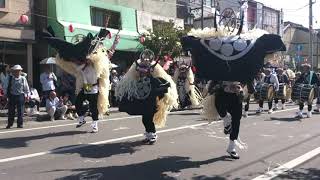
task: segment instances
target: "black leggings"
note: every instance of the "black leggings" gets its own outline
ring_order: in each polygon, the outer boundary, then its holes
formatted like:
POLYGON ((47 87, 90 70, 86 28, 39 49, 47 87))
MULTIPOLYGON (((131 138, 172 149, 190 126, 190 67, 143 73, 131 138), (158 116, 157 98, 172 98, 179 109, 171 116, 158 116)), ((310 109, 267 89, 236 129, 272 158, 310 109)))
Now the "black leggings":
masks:
POLYGON ((94 94, 84 94, 84 92, 82 91, 78 94, 75 105, 76 107, 77 114, 80 116, 84 116, 87 111, 87 107, 83 105, 83 103, 85 100, 89 101, 89 107, 91 114, 92 118, 94 121, 98 121, 99 120, 98 115, 99 114, 97 106, 98 97, 98 93, 94 94))
MULTIPOLYGON (((280 98, 276 98, 274 99, 276 104, 278 103, 279 99, 280 98)), ((285 103, 285 99, 281 99, 281 103, 284 104, 285 103)))
MULTIPOLYGON (((268 108, 269 110, 272 109, 272 104, 273 100, 269 101, 268 102, 268 108)), ((259 107, 262 108, 263 108, 264 100, 259 100, 259 107)))
POLYGON ((240 122, 242 115, 242 101, 238 95, 233 93, 219 92, 220 93, 216 94, 215 104, 218 112, 221 117, 225 117, 227 114, 228 111, 232 117, 232 121, 231 125, 232 127, 230 135, 230 140, 233 140, 231 141, 238 139, 239 132, 240 126, 240 122))
POLYGON ((245 103, 245 111, 247 112, 249 110, 250 100, 250 95, 245 101, 246 105, 245 103))
MULTIPOLYGON (((304 103, 301 103, 300 101, 299 106, 299 110, 302 111, 304 107, 304 103)), ((308 105, 308 111, 311 111, 312 109, 312 105, 308 105)))
POLYGON ((146 113, 143 115, 142 116, 142 121, 145 128, 145 131, 149 133, 151 132, 154 133, 156 132, 155 126, 153 120, 154 113, 149 112, 151 113, 146 113))

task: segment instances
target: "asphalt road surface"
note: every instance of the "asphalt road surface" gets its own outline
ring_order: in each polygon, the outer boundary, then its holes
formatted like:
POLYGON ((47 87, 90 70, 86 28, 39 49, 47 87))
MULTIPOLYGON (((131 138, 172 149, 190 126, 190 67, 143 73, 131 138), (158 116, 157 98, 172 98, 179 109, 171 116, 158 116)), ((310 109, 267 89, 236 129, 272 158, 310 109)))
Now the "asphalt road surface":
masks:
MULTIPOLYGON (((141 143, 144 130, 140 116, 129 116, 123 113, 114 113, 105 120, 100 121, 98 134, 90 133, 90 118, 86 125, 80 128, 75 128, 76 121, 34 122, 28 122, 23 129, 0 130, 0 180, 49 180, 53 179, 62 180, 93 180, 97 179, 110 180, 146 180, 169 179, 190 179, 195 180, 216 179, 220 180, 229 179, 320 179, 320 114, 314 114, 312 118, 298 119, 294 118, 297 109, 297 105, 288 105, 286 110, 276 112, 270 115, 265 112, 258 116, 252 110, 249 117, 241 119, 240 140, 248 145, 246 149, 239 150, 240 160, 231 160, 226 152, 228 137, 223 134, 223 123, 219 121, 209 124, 203 120, 199 110, 190 110, 174 112, 169 114, 166 128, 158 129, 159 140, 153 145, 145 145, 141 143)), ((253 104, 250 109, 255 110, 257 105, 253 104)))

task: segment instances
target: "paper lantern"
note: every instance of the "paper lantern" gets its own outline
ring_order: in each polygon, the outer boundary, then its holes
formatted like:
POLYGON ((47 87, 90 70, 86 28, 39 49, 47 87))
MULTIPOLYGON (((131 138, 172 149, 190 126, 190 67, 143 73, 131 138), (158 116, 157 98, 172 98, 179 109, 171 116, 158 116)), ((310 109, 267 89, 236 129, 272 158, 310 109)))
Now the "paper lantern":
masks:
POLYGON ((139 40, 142 45, 145 41, 145 37, 143 36, 142 35, 139 39, 139 40))
POLYGON ((29 20, 29 17, 28 16, 24 14, 25 15, 21 15, 20 18, 20 22, 23 24, 27 24, 29 20))
POLYGON ((74 28, 72 24, 70 24, 68 28, 69 32, 73 33, 74 32, 74 28))

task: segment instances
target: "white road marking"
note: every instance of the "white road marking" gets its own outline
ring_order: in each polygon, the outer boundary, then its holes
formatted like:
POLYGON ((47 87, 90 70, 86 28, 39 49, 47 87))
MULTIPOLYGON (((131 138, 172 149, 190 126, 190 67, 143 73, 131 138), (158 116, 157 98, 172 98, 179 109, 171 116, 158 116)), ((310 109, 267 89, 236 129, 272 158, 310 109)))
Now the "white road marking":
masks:
MULTIPOLYGON (((95 142, 87 144, 82 144, 69 147, 62 148, 58 149, 45 151, 31 154, 24 155, 13 157, 8 158, 0 159, 0 163, 9 162, 18 160, 25 159, 42 156, 45 155, 57 153, 81 148, 88 147, 92 145, 98 145, 116 142, 126 140, 132 139, 140 137, 143 137, 143 134, 137 134, 135 135, 127 136, 108 140, 95 142)), ((192 128, 192 127, 196 127, 206 125, 209 123, 201 123, 199 124, 198 124, 183 126, 180 127, 167 129, 158 131, 157 134, 158 134, 175 131, 192 128)))
MULTIPOLYGON (((86 144, 77 145, 70 147, 53 150, 45 151, 42 152, 25 155, 8 158, 0 159, 0 163, 13 161, 17 160, 24 159, 41 156, 54 153, 81 148, 86 147, 92 145, 96 145, 109 143, 114 142, 131 139, 144 136, 142 135, 144 134, 139 134, 135 135, 129 136, 119 138, 102 141, 86 144)), ((27 129, 8 131, 0 132, 0 134, 3 134, 17 132, 29 131, 33 130, 46 129, 57 127, 61 127, 75 125, 78 123, 71 123, 69 124, 58 125, 52 126, 40 127, 27 129)), ((158 131, 157 133, 162 133, 180 130, 189 128, 193 128, 205 125, 208 125, 208 123, 201 123, 199 124, 183 126, 176 128, 174 128, 163 130, 158 131)), ((114 121, 122 119, 131 119, 136 118, 141 116, 130 116, 128 117, 124 117, 109 119, 104 120, 100 120, 101 122, 108 121, 114 121)), ((290 108, 292 109, 287 109, 274 112, 274 114, 276 113, 289 111, 297 109, 298 108, 290 108)), ((210 124, 215 124, 221 121, 216 121, 210 124)), ((249 118, 253 118, 252 115, 251 117, 247 117, 249 118)), ((173 112, 172 114, 176 113, 177 112, 173 112)), ((198 119, 201 120, 203 119, 198 119)))
POLYGON ((307 161, 320 154, 320 147, 317 148, 307 153, 280 166, 279 167, 267 172, 267 173, 264 174, 253 179, 251 180, 270 180, 282 174, 307 161))
POLYGON ((114 131, 127 130, 131 128, 126 127, 120 127, 115 129, 111 130, 114 131))
MULTIPOLYGON (((14 133, 18 132, 22 132, 36 130, 46 129, 60 127, 73 126, 77 124, 78 123, 67 123, 69 124, 64 124, 48 126, 45 126, 33 128, 21 129, 16 130, 12 130, 0 132, 0 136, 2 134, 14 133)), ((128 119, 132 119, 142 117, 140 116, 127 116, 125 117, 113 118, 109 119, 99 120, 99 122, 115 121, 120 120, 128 119)), ((176 112, 171 112, 168 114, 171 114, 182 113, 178 111, 176 112)))
MULTIPOLYGON (((50 126, 46 126, 33 128, 25 129, 13 130, 0 132, 0 135, 3 134, 13 133, 18 132, 22 132, 36 130, 46 129, 60 127, 71 126, 73 126, 79 123, 69 123, 67 124, 63 124, 50 126)), ((99 122, 114 121, 128 119, 132 119, 140 117, 141 116, 129 116, 125 117, 122 117, 109 119, 99 120, 99 122)))

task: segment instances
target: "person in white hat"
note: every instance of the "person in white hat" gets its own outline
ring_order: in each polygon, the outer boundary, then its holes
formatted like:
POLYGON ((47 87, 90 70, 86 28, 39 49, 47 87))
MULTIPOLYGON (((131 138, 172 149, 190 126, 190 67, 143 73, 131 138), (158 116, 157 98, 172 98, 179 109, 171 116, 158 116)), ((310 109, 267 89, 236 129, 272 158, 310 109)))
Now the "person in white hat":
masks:
POLYGON ((17 122, 17 127, 19 128, 23 128, 23 120, 24 108, 25 100, 28 99, 28 94, 30 93, 28 83, 25 77, 21 75, 22 67, 19 65, 15 65, 10 69, 12 70, 12 74, 8 76, 4 85, 4 92, 5 94, 8 98, 9 103, 8 114, 9 114, 8 119, 7 129, 11 128, 13 126, 15 113, 15 109, 17 106, 17 113, 18 117, 17 122))

